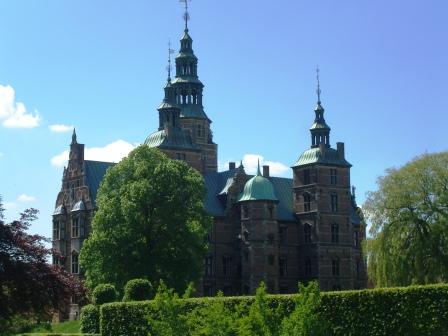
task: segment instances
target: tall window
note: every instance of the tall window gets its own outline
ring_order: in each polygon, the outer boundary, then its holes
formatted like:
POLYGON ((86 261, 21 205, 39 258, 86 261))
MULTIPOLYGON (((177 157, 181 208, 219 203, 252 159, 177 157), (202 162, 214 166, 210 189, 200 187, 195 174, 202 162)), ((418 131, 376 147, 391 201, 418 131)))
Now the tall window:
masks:
POLYGON ((279 232, 278 230, 279 236, 279 244, 285 244, 287 240, 287 227, 283 225, 279 226, 279 232))
POLYGON ((275 265, 274 264, 275 259, 274 255, 268 255, 268 264, 271 266, 275 265))
POLYGON ((79 217, 76 217, 72 219, 72 238, 77 238, 79 237, 80 229, 80 221, 79 217))
POLYGON ((185 161, 186 159, 186 154, 184 153, 176 153, 176 159, 178 160, 185 161))
POLYGON ((334 276, 338 276, 340 275, 339 258, 334 258, 332 261, 332 275, 334 276))
POLYGON ((231 275, 232 267, 232 258, 229 256, 223 256, 222 260, 223 264, 223 274, 226 275, 231 275))
POLYGON ((312 273, 312 268, 311 259, 309 258, 308 257, 305 261, 305 275, 310 276, 312 273))
POLYGON ((58 220, 54 220, 53 223, 53 239, 56 240, 60 239, 60 221, 58 220))
POLYGON ((209 297, 213 296, 212 287, 213 286, 208 285, 204 285, 203 288, 203 293, 205 297, 209 297))
POLYGON ((358 247, 359 245, 359 231, 354 231, 353 236, 353 242, 355 247, 358 247))
POLYGON ((79 273, 78 260, 78 255, 76 254, 72 254, 71 261, 71 271, 73 274, 77 274, 79 273))
POLYGON ((331 211, 333 212, 337 212, 338 210, 338 195, 336 194, 331 194, 331 211))
POLYGON ((249 210, 248 206, 243 206, 242 209, 242 218, 249 218, 249 210))
POLYGON ((204 125, 200 124, 197 124, 197 137, 201 137, 199 138, 205 137, 205 130, 204 125))
POLYGON ((331 226, 331 242, 334 243, 338 243, 339 241, 339 225, 335 223, 334 222, 331 226))
POLYGON ((360 274, 360 262, 358 259, 356 262, 356 277, 359 278, 360 274))
POLYGON ((282 276, 286 276, 287 274, 287 258, 285 257, 280 257, 279 260, 279 275, 282 276))
POLYGON ((312 242, 311 231, 311 225, 307 223, 304 226, 304 242, 306 243, 310 243, 312 242))
POLYGON ((305 185, 310 184, 310 170, 308 169, 304 169, 303 172, 303 184, 305 185))
POLYGON ((303 195, 304 203, 304 210, 305 212, 309 212, 311 209, 311 195, 307 192, 306 191, 303 195))
POLYGON ((330 169, 330 182, 332 185, 336 185, 337 183, 337 169, 330 169))
POLYGON ((209 276, 213 275, 213 257, 211 256, 209 256, 205 258, 205 271, 204 269, 205 276, 209 276))

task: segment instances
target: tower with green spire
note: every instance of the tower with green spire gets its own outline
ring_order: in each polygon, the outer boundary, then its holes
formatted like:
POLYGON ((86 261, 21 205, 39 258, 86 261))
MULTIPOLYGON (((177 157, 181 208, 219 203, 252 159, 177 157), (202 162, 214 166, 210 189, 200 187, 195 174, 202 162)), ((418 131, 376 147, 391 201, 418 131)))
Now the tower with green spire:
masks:
MULTIPOLYGON (((180 41, 180 49, 175 59, 175 78, 171 81, 170 70, 171 58, 169 58, 168 72, 168 79, 165 88, 165 97, 158 109, 159 113, 159 127, 158 131, 149 135, 144 143, 151 147, 157 147, 164 151, 169 157, 176 159, 182 159, 202 173, 217 172, 217 145, 213 141, 213 135, 210 127, 211 121, 204 111, 203 102, 203 90, 204 86, 199 79, 197 70, 198 60, 192 48, 193 40, 189 34, 188 23, 189 18, 187 3, 185 0, 186 8, 184 33, 180 41)), ((169 57, 171 56, 171 48, 169 48, 169 57)))
POLYGON ((339 142, 336 149, 331 147, 330 138, 330 129, 324 118, 324 109, 321 102, 321 94, 319 78, 319 71, 317 71, 317 105, 315 109, 315 119, 310 129, 311 137, 311 145, 309 149, 302 153, 293 167, 293 174, 294 212, 299 224, 299 275, 301 281, 318 280, 320 287, 324 290, 332 290, 362 288, 366 286, 365 272, 359 245, 354 245, 355 237, 362 237, 365 231, 363 224, 358 221, 353 209, 356 209, 350 188, 350 171, 351 165, 345 158, 344 144, 339 142))

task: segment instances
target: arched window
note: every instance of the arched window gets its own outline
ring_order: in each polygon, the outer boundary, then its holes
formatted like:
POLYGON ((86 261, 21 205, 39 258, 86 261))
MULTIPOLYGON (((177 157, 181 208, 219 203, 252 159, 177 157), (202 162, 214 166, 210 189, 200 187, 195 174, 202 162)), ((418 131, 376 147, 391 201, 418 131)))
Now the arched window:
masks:
POLYGON ((339 225, 337 223, 333 223, 331 226, 331 242, 334 243, 338 243, 339 241, 339 225))
POLYGON ((310 243, 312 242, 311 231, 311 225, 307 223, 304 226, 304 242, 306 243, 310 243))
POLYGON ((309 212, 311 209, 311 197, 310 193, 306 192, 303 194, 304 206, 304 212, 309 212))

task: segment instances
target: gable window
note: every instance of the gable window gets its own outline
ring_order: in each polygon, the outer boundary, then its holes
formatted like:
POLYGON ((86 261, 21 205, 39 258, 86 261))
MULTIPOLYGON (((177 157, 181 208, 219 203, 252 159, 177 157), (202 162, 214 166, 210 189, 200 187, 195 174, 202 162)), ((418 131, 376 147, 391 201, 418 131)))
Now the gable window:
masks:
POLYGON ((231 275, 232 267, 232 258, 229 256, 223 256, 222 260, 223 264, 223 274, 226 275, 231 275))
POLYGON ((72 238, 78 238, 80 235, 80 218, 78 217, 76 217, 72 219, 72 238))
POLYGON ((209 276, 213 275, 213 257, 211 256, 209 256, 205 258, 205 271, 204 269, 205 276, 209 276))
POLYGON ((311 195, 307 192, 303 194, 304 204, 304 210, 305 212, 309 212, 311 209, 311 195))
POLYGON ((59 220, 54 220, 53 223, 53 239, 56 240, 60 239, 60 231, 61 227, 60 222, 59 220))
POLYGON ((78 255, 76 254, 72 254, 71 261, 71 273, 76 274, 80 273, 79 272, 78 261, 78 255))
POLYGON ((278 230, 279 238, 279 244, 285 244, 287 240, 287 227, 283 225, 279 226, 279 232, 278 230))
POLYGON ((305 261, 305 275, 310 276, 312 273, 312 268, 311 259, 309 258, 308 257, 305 261))
POLYGON ((340 267, 339 258, 334 258, 332 261, 332 275, 335 276, 339 276, 340 274, 340 267))
POLYGON ((331 194, 331 212, 337 212, 338 210, 338 195, 336 194, 331 194))
POLYGON ((311 231, 311 225, 307 223, 304 226, 304 242, 306 243, 310 243, 312 242, 311 231))
POLYGON ((335 223, 334 222, 331 226, 331 242, 334 243, 338 243, 339 241, 339 225, 335 223))
POLYGON ((279 260, 279 275, 282 276, 286 276, 287 274, 287 258, 285 257, 280 257, 279 260))
POLYGON ((336 185, 337 183, 337 169, 330 169, 330 182, 332 185, 336 185))

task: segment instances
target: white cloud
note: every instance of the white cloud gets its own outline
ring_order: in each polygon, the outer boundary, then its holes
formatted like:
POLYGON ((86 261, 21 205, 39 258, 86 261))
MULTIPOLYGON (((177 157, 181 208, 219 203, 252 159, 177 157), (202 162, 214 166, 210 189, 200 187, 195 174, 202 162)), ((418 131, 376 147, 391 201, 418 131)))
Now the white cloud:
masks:
MULTIPOLYGON (((85 148, 85 160, 91 160, 109 162, 119 162, 123 158, 127 156, 129 152, 133 150, 137 146, 122 140, 118 140, 103 147, 85 148)), ((55 156, 51 160, 51 165, 59 167, 66 166, 69 156, 69 151, 65 149, 65 151, 55 156)))
MULTIPOLYGON (((257 169, 258 161, 259 159, 261 170, 263 165, 268 165, 270 168, 270 176, 290 176, 291 171, 289 167, 280 162, 265 160, 264 157, 258 154, 245 154, 242 161, 244 167, 247 174, 255 174, 257 169)), ((219 169, 224 170, 228 169, 228 161, 223 164, 219 164, 219 169)), ((237 161, 237 167, 239 164, 237 161)))
POLYGON ((57 133, 64 133, 72 131, 74 127, 72 126, 65 125, 61 124, 54 124, 49 126, 50 131, 57 133))
POLYGON ((34 202, 36 199, 35 197, 24 194, 20 194, 22 195, 18 196, 17 201, 24 203, 34 202))
POLYGON ((15 102, 15 91, 10 85, 6 86, 0 85, 0 121, 3 120, 2 125, 8 128, 33 128, 39 126, 41 118, 36 110, 34 114, 27 112, 25 105, 21 102, 15 102))

